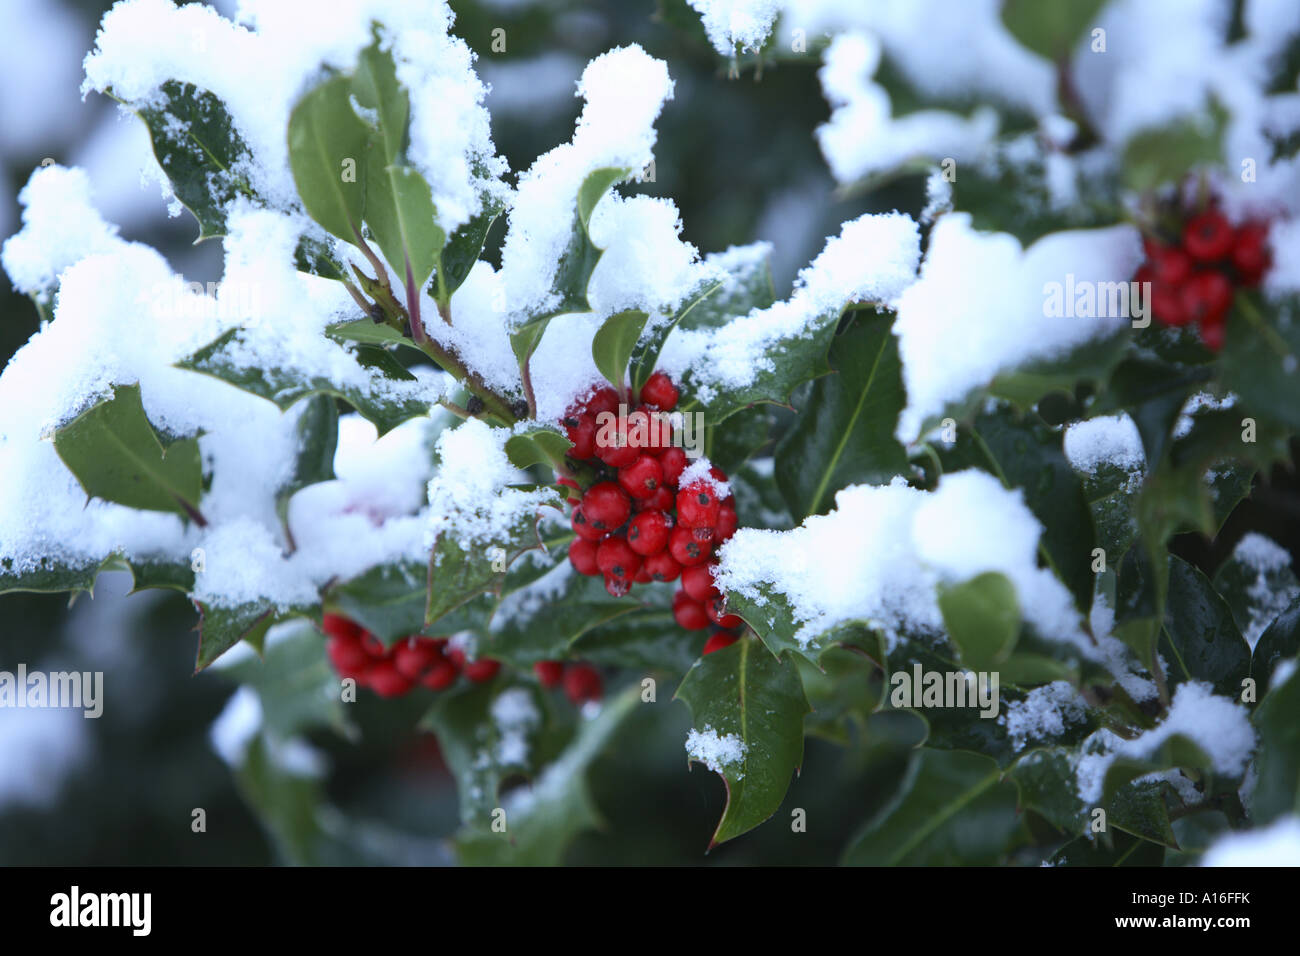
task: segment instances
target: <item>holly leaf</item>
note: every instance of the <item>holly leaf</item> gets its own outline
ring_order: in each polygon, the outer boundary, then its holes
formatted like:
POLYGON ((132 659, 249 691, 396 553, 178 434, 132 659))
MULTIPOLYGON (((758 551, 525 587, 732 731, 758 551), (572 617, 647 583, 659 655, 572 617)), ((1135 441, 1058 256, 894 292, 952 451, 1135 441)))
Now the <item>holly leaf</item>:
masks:
POLYGON ((233 646, 243 640, 260 649, 267 632, 274 624, 297 617, 319 616, 319 607, 303 607, 279 608, 267 603, 251 602, 234 607, 223 607, 199 600, 194 602, 200 616, 198 628, 200 636, 196 665, 196 673, 210 665, 233 646))
POLYGON ((1001 861, 1017 828, 1017 791, 993 760, 980 754, 924 748, 916 755, 897 796, 851 841, 842 861, 849 865, 990 865, 1001 861))
POLYGON ((22 561, 10 556, 0 556, 0 594, 16 592, 49 593, 71 592, 77 594, 82 592, 93 593, 93 586, 98 575, 112 559, 97 560, 46 555, 31 555, 22 561))
POLYGON ((424 563, 413 561, 396 561, 375 566, 362 574, 335 586, 329 591, 328 601, 331 608, 360 624, 389 646, 401 638, 423 632, 427 602, 428 570, 424 563))
POLYGON ((1092 25, 1103 4, 1103 0, 1073 0, 1067 3, 1043 3, 1036 0, 1007 0, 1002 7, 1002 19, 1009 32, 1025 47, 1054 62, 1061 60, 1069 54, 1077 41, 1083 36, 1085 29, 1092 25))
POLYGON ((181 362, 177 366, 213 376, 274 403, 283 411, 302 399, 317 394, 331 395, 342 399, 375 425, 381 435, 411 418, 426 416, 438 396, 436 387, 419 379, 400 365, 383 348, 362 345, 356 351, 357 364, 365 371, 366 384, 362 386, 332 379, 324 375, 297 368, 262 365, 249 359, 243 344, 243 330, 235 327, 181 362))
POLYGON ((1300 652, 1300 596, 1297 596, 1282 614, 1278 615, 1262 634, 1253 651, 1251 663, 1251 677, 1258 683, 1260 692, 1267 691, 1278 664, 1286 659, 1295 658, 1300 652))
POLYGON ((366 163, 368 130, 352 108, 353 83, 348 75, 334 75, 300 98, 291 113, 288 128, 289 160, 299 195, 308 214, 331 234, 354 244, 358 239, 365 209, 366 163))
POLYGON ((561 462, 565 456, 573 446, 567 437, 555 429, 541 426, 514 435, 505 442, 505 451, 509 460, 515 467, 525 470, 536 465, 543 465, 549 468, 554 468, 557 462, 561 462))
POLYGON ((412 167, 395 163, 382 165, 379 157, 372 155, 366 164, 367 176, 365 218, 385 256, 411 290, 419 289, 434 272, 447 236, 436 221, 436 211, 429 183, 412 167))
POLYGON ((1028 751, 1007 769, 1006 777, 1016 785, 1018 796, 1018 811, 1033 810, 1059 830, 1076 835, 1083 831, 1086 807, 1078 796, 1076 775, 1071 749, 1063 747, 1050 747, 1028 751))
POLYGON ((941 586, 938 591, 938 604, 950 637, 959 650, 962 663, 972 670, 981 671, 993 670, 1006 659, 1014 648, 1020 631, 1020 610, 1015 587, 1009 579, 997 572, 986 572, 957 585, 941 586))
POLYGON ((1200 165, 1221 165, 1223 160, 1223 139, 1228 113, 1216 103, 1212 103, 1211 108, 1201 115, 1179 119, 1163 127, 1143 131, 1132 137, 1125 146, 1120 166, 1126 186, 1136 192, 1147 192, 1162 184, 1180 182, 1187 172, 1200 165))
POLYGON ((679 324, 688 323, 693 313, 704 313, 705 304, 712 296, 720 294, 725 284, 723 280, 709 279, 700 283, 685 299, 668 322, 656 327, 638 343, 632 344, 630 373, 633 393, 638 394, 655 370, 664 344, 671 333, 679 324))
POLYGON ((803 757, 803 718, 810 710, 793 661, 774 657, 756 641, 743 639, 728 647, 701 658, 690 670, 675 694, 691 708, 695 730, 722 738, 733 736, 744 750, 739 759, 714 766, 727 787, 727 803, 710 844, 710 849, 759 825, 777 810, 803 757))
POLYGON ((898 416, 906 402, 896 341, 891 331, 891 315, 859 313, 857 320, 830 345, 830 364, 836 371, 814 382, 796 421, 777 444, 774 452, 776 480, 796 522, 830 509, 835 491, 852 484, 885 484, 907 469, 907 453, 894 436, 898 416))
POLYGON ((1254 790, 1251 816, 1256 825, 1267 824, 1285 815, 1300 813, 1300 678, 1296 677, 1294 671, 1278 686, 1270 687, 1252 717, 1259 734, 1259 745, 1256 760, 1259 778, 1254 790))
POLYGON ((338 429, 338 412, 333 397, 318 394, 305 401, 295 424, 297 443, 290 473, 276 492, 277 513, 287 532, 287 516, 289 500, 295 493, 308 485, 335 479, 333 463, 337 445, 338 429))
POLYGON ((1233 698, 1240 694, 1243 680, 1250 674, 1251 660, 1250 648, 1240 634, 1227 604, 1199 570, 1176 556, 1171 554, 1168 595, 1165 607, 1164 626, 1157 649, 1168 663, 1167 678, 1173 687, 1190 680, 1210 682, 1217 692, 1233 698))
POLYGON ((115 386, 112 398, 95 405, 54 432, 55 450, 89 496, 138 509, 178 513, 201 525, 206 523, 197 507, 202 489, 202 466, 197 437, 167 441, 153 427, 145 415, 139 385, 115 386))
POLYGON ((647 313, 639 310, 628 310, 610 316, 596 333, 591 346, 593 359, 598 370, 617 389, 623 388, 626 382, 626 373, 631 356, 648 318, 647 313))
MULTIPOLYGON (((1227 323, 1224 345, 1218 360, 1223 386, 1238 395, 1244 408, 1294 429, 1300 428, 1300 375, 1296 375, 1300 362, 1300 322, 1295 299, 1265 310, 1255 293, 1242 292, 1234 302, 1234 311, 1227 323)), ((1238 415, 1238 429, 1242 427, 1240 420, 1244 415, 1238 415)))
POLYGON ((481 211, 452 233, 442 250, 434 281, 429 290, 431 297, 444 306, 449 302, 452 295, 462 284, 479 258, 492 225, 506 207, 499 198, 485 195, 481 211))

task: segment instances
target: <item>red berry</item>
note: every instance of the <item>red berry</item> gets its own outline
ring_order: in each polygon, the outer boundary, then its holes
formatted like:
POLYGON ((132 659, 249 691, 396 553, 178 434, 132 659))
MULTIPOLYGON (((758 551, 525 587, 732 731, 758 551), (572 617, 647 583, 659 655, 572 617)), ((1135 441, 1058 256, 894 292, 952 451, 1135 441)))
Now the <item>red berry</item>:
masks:
POLYGON ((692 530, 679 525, 672 530, 669 539, 669 552, 677 562, 685 567, 701 564, 709 559, 712 549, 712 544, 708 541, 698 541, 694 536, 692 530))
POLYGON ((647 454, 641 454, 632 464, 620 470, 618 476, 620 486, 634 499, 644 499, 652 497, 662 484, 662 472, 659 462, 653 457, 647 454))
POLYGON ((334 667, 341 676, 357 678, 362 677, 373 662, 371 656, 364 650, 358 637, 343 635, 335 635, 328 639, 326 645, 326 653, 334 667))
POLYGON ((1162 282, 1152 284, 1150 306, 1155 318, 1161 324, 1169 326, 1179 326, 1187 324, 1192 319, 1183 303, 1181 287, 1162 282))
POLYGON ((603 683, 599 670, 588 664, 572 664, 565 668, 563 679, 565 694, 576 707, 590 701, 600 700, 603 694, 603 683))
POLYGON ((605 537, 608 532, 594 526, 589 520, 581 503, 574 507, 571 516, 571 524, 576 534, 582 539, 592 542, 599 541, 605 537))
POLYGON ((637 571, 632 582, 639 584, 647 584, 652 582, 653 578, 643 562, 637 571))
POLYGON ((684 569, 682 573, 682 588, 692 599, 702 603, 709 600, 720 593, 713 580, 712 570, 713 564, 702 564, 684 569))
POLYGON ((580 537, 573 540, 569 547, 569 560, 573 567, 582 575, 593 576, 600 573, 596 559, 597 547, 596 543, 580 537))
POLYGON ((666 413, 651 410, 648 414, 649 422, 648 441, 645 447, 645 452, 659 458, 668 448, 674 447, 672 442, 673 428, 671 420, 666 413))
POLYGON ((441 691, 452 685, 459 675, 459 668, 449 659, 443 657, 438 659, 420 681, 421 686, 436 691, 441 691))
POLYGON ((675 506, 675 493, 665 485, 661 485, 650 498, 634 501, 634 505, 641 511, 648 511, 652 510, 667 513, 672 511, 675 506))
POLYGON ((492 680, 500 670, 500 662, 494 659, 482 658, 464 665, 463 671, 467 679, 475 683, 482 683, 492 680))
POLYGON ((416 680, 441 656, 440 649, 432 640, 423 637, 413 636, 401 642, 394 648, 393 661, 395 667, 402 674, 412 680, 416 680))
POLYGON ((737 513, 734 507, 730 505, 723 505, 720 510, 716 526, 716 539, 720 542, 728 540, 734 535, 738 527, 738 520, 737 513))
POLYGON ((1139 277, 1138 281, 1150 281, 1167 283, 1177 285, 1190 276, 1193 269, 1192 259, 1181 248, 1167 246, 1152 240, 1146 240, 1147 264, 1143 267, 1150 275, 1139 277))
POLYGON ((1209 210, 1188 221, 1184 228, 1182 239, 1183 248, 1193 259, 1203 262, 1213 262, 1223 259, 1229 255, 1233 246, 1233 230, 1224 216, 1216 210, 1209 210))
POLYGON ((674 446, 664 450, 659 459, 665 484, 676 487, 681 474, 687 466, 688 462, 686 454, 682 448, 674 446))
POLYGON ((390 698, 404 695, 412 689, 414 681, 397 670, 394 662, 386 660, 377 662, 370 669, 366 677, 366 685, 381 697, 390 698))
POLYGON ((592 486, 584 495, 581 506, 584 517, 591 527, 605 533, 610 533, 616 530, 626 522, 631 512, 631 505, 628 497, 615 482, 605 481, 592 486))
POLYGON ((663 550, 646 558, 642 569, 655 581, 666 582, 675 581, 683 569, 667 550, 663 550))
POLYGON ((673 605, 673 615, 679 626, 687 630, 703 630, 710 626, 710 622, 704 605, 692 599, 684 591, 678 590, 674 596, 673 605))
POLYGON ((663 372, 657 371, 650 376, 642 388, 640 395, 640 402, 655 406, 663 411, 672 411, 676 406, 680 394, 669 377, 663 372))
POLYGON ((719 626, 728 629, 742 626, 745 621, 737 615, 726 613, 726 598, 719 594, 707 601, 704 606, 709 619, 719 626))
POLYGON ((361 646, 370 657, 374 659, 386 659, 391 657, 390 651, 373 633, 363 630, 361 636, 361 646))
POLYGON ((1232 302, 1233 290, 1230 280, 1221 273, 1213 270, 1206 270, 1196 274, 1182 286, 1181 301, 1190 321, 1203 325, 1217 321, 1225 315, 1232 302))
POLYGON ((632 549, 627 540, 621 537, 613 536, 602 542, 597 549, 597 564, 599 569, 606 577, 629 582, 634 578, 642 562, 642 556, 632 549))
POLYGON ((573 448, 567 453, 573 458, 583 460, 592 458, 595 453, 595 440, 597 427, 594 417, 590 414, 584 414, 575 419, 570 419, 576 422, 573 426, 566 425, 566 435, 573 444, 573 448))
POLYGON ((604 386, 596 391, 585 403, 586 410, 594 416, 598 415, 602 412, 617 412, 621 400, 616 390, 610 386, 604 386))
POLYGON ((630 591, 634 582, 634 578, 622 578, 606 575, 604 579, 605 589, 609 595, 616 598, 620 598, 626 596, 630 591))
POLYGON ((1225 316, 1220 316, 1217 320, 1202 322, 1199 329, 1202 342, 1210 351, 1217 352, 1221 350, 1226 336, 1226 320, 1225 316))
POLYGON ((322 629, 324 633, 332 637, 344 637, 359 640, 364 629, 352 620, 341 615, 333 614, 324 614, 322 621, 322 629))
POLYGON ((1249 286, 1257 284, 1267 270, 1270 263, 1270 258, 1267 244, 1268 228, 1266 224, 1255 222, 1243 224, 1236 232, 1234 244, 1231 255, 1233 265, 1237 271, 1241 284, 1249 286))
POLYGON ((640 512, 632 520, 627 531, 627 541, 632 550, 643 556, 648 556, 661 552, 667 547, 672 526, 671 520, 661 511, 647 511, 640 512))
POLYGON ((678 524, 686 528, 711 528, 716 525, 721 505, 711 485, 701 482, 692 483, 679 491, 676 499, 678 524))
POLYGON ((562 682, 565 667, 562 661, 539 661, 534 664, 534 671, 542 687, 548 689, 553 689, 562 682))
POLYGON ((707 655, 719 650, 721 650, 733 644, 738 640, 738 636, 725 630, 718 630, 708 639, 703 648, 702 655, 707 655))

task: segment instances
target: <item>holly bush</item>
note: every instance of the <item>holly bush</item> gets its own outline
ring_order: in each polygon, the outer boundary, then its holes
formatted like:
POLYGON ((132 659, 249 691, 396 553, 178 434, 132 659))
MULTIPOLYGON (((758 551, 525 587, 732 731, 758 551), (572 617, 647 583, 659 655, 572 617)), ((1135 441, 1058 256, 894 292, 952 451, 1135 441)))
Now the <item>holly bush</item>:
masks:
POLYGON ((621 758, 622 729, 647 708, 685 708, 691 723, 681 755, 721 776, 726 798, 710 847, 766 825, 802 838, 819 820, 783 802, 812 736, 854 755, 874 786, 833 795, 857 829, 837 852, 854 864, 1185 863, 1244 851, 1238 831, 1268 828, 1267 849, 1293 840, 1300 780, 1300 589, 1284 548, 1252 533, 1217 568, 1189 559, 1188 536, 1214 541, 1238 505, 1290 458, 1299 416, 1294 134, 1284 108, 1295 96, 1300 28, 1240 2, 1162 33, 1131 3, 919 4, 891 19, 849 4, 662 2, 656 17, 704 48, 736 85, 779 71, 816 71, 831 118, 803 121, 844 196, 890 206, 846 220, 780 298, 761 241, 702 255, 686 241, 674 202, 652 194, 660 112, 725 123, 636 43, 591 60, 576 87, 584 105, 571 137, 516 174, 497 152, 475 60, 442 0, 350 0, 306 17, 296 4, 252 3, 238 26, 201 6, 126 0, 104 16, 83 90, 112 97, 144 123, 173 198, 225 252, 223 280, 197 288, 98 216, 79 170, 43 166, 23 189, 24 228, 4 245, 4 266, 43 320, 0 377, 0 591, 87 592, 105 570, 189 596, 198 618, 196 669, 218 668, 239 685, 213 735, 286 859, 322 860, 342 832, 305 740, 352 733, 353 709, 379 700, 434 736, 460 797, 456 855, 464 863, 555 863, 603 814, 585 779, 593 761, 621 758), (1235 57, 1234 80, 1190 69, 1174 50, 1184 40, 1194 64, 1235 57), (933 43, 932 18, 941 17, 962 41, 933 43))

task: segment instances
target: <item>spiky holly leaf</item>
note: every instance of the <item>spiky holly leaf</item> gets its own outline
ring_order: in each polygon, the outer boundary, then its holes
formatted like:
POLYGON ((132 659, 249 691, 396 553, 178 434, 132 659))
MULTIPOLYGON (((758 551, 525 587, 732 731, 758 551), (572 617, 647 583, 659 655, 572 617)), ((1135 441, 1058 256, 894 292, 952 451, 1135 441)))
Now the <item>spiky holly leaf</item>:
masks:
POLYGON ((1228 605, 1200 570, 1171 554, 1168 598, 1166 604, 1164 625, 1157 649, 1167 663, 1167 678, 1172 688, 1186 681, 1204 681, 1212 684, 1218 693, 1233 697, 1241 693, 1242 681, 1250 674, 1251 650, 1236 626, 1228 605))
POLYGON ((1280 560, 1273 560, 1272 554, 1240 545, 1217 569, 1212 582, 1214 591, 1227 603, 1238 629, 1249 644, 1256 649, 1263 634, 1300 596, 1300 584, 1291 568, 1289 555, 1284 552, 1277 553, 1280 560))
MULTIPOLYGON (((716 759, 713 768, 722 777, 727 789, 727 803, 710 844, 714 847, 759 825, 777 810, 802 759, 804 715, 811 712, 794 664, 789 658, 777 659, 754 639, 743 638, 730 646, 701 658, 688 673, 675 694, 691 708, 695 733, 739 743, 740 751, 733 760, 716 759)), ((695 759, 710 758, 708 743, 696 748, 695 759)))
POLYGON ((271 625, 298 617, 320 617, 320 605, 285 608, 279 608, 266 602, 251 602, 232 607, 218 606, 209 601, 195 600, 195 605, 199 612, 199 643, 196 664, 196 672, 207 667, 243 639, 259 649, 271 625))

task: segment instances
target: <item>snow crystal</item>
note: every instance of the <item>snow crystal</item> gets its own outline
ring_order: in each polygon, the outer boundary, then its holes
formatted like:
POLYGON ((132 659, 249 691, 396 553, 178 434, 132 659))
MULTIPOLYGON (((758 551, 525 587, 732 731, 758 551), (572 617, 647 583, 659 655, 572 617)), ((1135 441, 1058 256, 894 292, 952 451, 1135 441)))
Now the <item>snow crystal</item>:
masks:
POLYGON ((973 390, 990 382, 998 373, 1029 361, 1059 356, 1088 341, 1117 331, 1130 321, 1128 316, 1047 317, 1046 284, 1127 282, 1143 258, 1138 233, 1130 226, 1053 233, 1024 249, 1015 237, 1004 233, 981 233, 972 228, 970 214, 954 213, 941 217, 933 228, 919 280, 900 293, 893 332, 898 337, 908 404, 899 418, 896 434, 904 443, 916 440, 924 425, 973 390))
MULTIPOLYGON (((743 760, 747 752, 747 745, 739 736, 731 733, 720 735, 707 723, 703 730, 692 729, 687 736, 685 747, 689 758, 704 763, 707 768, 718 773, 723 773, 724 769, 743 760)), ((732 773, 736 779, 743 779, 744 773, 732 773)))
POLYGON ((1095 474, 1101 465, 1110 465, 1132 472, 1145 470, 1145 454, 1136 424, 1126 412, 1113 416, 1104 416, 1071 424, 1064 433, 1064 452, 1074 469, 1087 474, 1095 474))
POLYGON ((998 722, 1006 727, 1014 749, 1018 751, 1024 748, 1029 740, 1057 737, 1064 733, 1067 726, 1081 721, 1086 714, 1085 702, 1076 689, 1066 681, 1056 681, 1030 691, 1023 701, 1013 701, 1007 705, 1005 713, 998 718, 998 722))
POLYGON ((1203 867, 1300 867, 1300 816, 1288 815, 1279 818, 1267 826, 1248 831, 1226 833, 1211 845, 1200 862, 1203 867))
POLYGON ((732 495, 732 490, 730 482, 715 478, 711 473, 712 466, 707 458, 701 457, 691 462, 682 472, 678 481, 678 488, 684 488, 696 484, 703 484, 711 489, 716 497, 721 501, 732 495))
POLYGON ((706 34, 718 53, 724 56, 733 56, 738 45, 742 50, 757 49, 763 45, 782 6, 781 0, 688 0, 689 5, 700 14, 706 34))
POLYGON ((1233 393, 1229 393, 1221 398, 1209 392, 1202 391, 1194 394, 1189 398, 1180 412, 1174 426, 1173 433, 1173 438, 1182 438, 1189 434, 1194 426, 1195 418, 1198 412, 1224 410, 1232 407, 1236 404, 1237 396, 1233 393))
POLYGON ((496 747, 496 761, 503 765, 521 765, 527 762, 530 749, 528 735, 539 723, 541 719, 529 691, 524 688, 512 688, 501 693, 492 703, 490 712, 499 735, 496 747))

